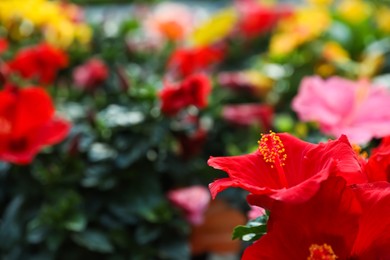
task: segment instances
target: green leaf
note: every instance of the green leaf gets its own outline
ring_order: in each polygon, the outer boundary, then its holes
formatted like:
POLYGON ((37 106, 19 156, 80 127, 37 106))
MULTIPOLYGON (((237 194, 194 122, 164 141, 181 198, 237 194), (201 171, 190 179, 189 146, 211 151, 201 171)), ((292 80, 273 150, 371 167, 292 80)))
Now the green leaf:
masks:
POLYGON ((266 233, 266 225, 254 226, 245 226, 241 225, 236 227, 233 232, 232 239, 238 239, 238 238, 245 241, 252 241, 256 240, 266 233))
POLYGON ((20 212, 25 199, 21 196, 17 196, 10 202, 3 215, 2 220, 0 226, 0 240, 3 242, 0 244, 0 248, 8 248, 12 246, 19 238, 20 240, 22 230, 21 229, 21 224, 18 222, 21 212, 20 212))
POLYGON ((232 237, 232 239, 240 239, 244 241, 254 241, 258 239, 265 234, 266 235, 268 218, 269 218, 268 214, 266 214, 253 220, 251 220, 245 225, 241 225, 236 227, 233 232, 232 237))
POLYGON ((161 236, 161 227, 154 225, 143 224, 136 227, 135 233, 135 237, 139 245, 145 245, 151 242, 161 236))
POLYGON ((26 238, 28 242, 34 244, 41 243, 47 236, 48 231, 47 228, 41 225, 40 224, 38 219, 33 219, 35 220, 30 221, 27 226, 27 231, 26 238))
POLYGON ((90 250, 96 252, 105 253, 109 253, 113 252, 114 249, 112 245, 104 233, 96 230, 89 230, 81 233, 78 233, 72 236, 73 240, 79 245, 89 249, 90 250))
POLYGON ((80 213, 76 213, 73 217, 65 222, 65 226, 68 230, 75 231, 81 231, 85 229, 87 221, 86 217, 82 214, 80 213))

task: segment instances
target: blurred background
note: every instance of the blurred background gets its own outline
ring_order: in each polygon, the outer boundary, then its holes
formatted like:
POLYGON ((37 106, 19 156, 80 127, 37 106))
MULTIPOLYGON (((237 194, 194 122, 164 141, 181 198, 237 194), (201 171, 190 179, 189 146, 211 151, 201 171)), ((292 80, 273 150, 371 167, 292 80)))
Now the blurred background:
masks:
POLYGON ((390 131, 388 109, 383 109, 389 98, 390 9, 386 1, 342 0, 274 1, 246 0, 140 1, 85 0, 63 1, 35 0, 0 0, 0 242, 0 258, 5 260, 34 259, 181 259, 239 259, 245 247, 266 232, 267 213, 262 209, 249 206, 246 200, 247 192, 231 187, 212 199, 208 185, 218 178, 227 177, 226 173, 208 166, 209 156, 236 156, 256 151, 261 132, 287 132, 304 140, 315 143, 339 137, 339 133, 349 132, 357 151, 369 153, 390 131), (301 90, 301 81, 307 77, 315 77, 322 85, 318 93, 309 93, 302 107, 292 105, 301 90), (339 85, 320 81, 337 75, 354 88, 340 90, 342 99, 331 106, 321 99, 330 91, 337 94, 339 85), (380 101, 371 101, 370 90, 383 89, 380 101), (353 106, 338 107, 344 100, 352 100, 353 106))

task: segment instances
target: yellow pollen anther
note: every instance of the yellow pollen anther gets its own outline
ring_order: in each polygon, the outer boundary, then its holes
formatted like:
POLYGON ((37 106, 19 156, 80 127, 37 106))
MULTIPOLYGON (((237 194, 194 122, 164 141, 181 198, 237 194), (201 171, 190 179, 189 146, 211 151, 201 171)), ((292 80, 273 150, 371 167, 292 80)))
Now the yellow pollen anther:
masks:
POLYGON ((309 249, 310 253, 310 256, 306 259, 309 260, 336 260, 337 258, 331 246, 327 244, 320 245, 314 244, 312 244, 309 249))
POLYGON ((284 166, 287 155, 285 152, 284 144, 282 142, 279 136, 274 133, 275 132, 270 131, 270 133, 265 135, 261 133, 261 138, 258 142, 258 149, 259 151, 262 155, 265 162, 273 164, 271 166, 272 169, 274 166, 277 162, 280 166, 284 166))
POLYGON ((355 144, 352 144, 352 147, 354 151, 356 154, 364 159, 367 159, 368 157, 368 155, 366 151, 362 151, 362 149, 359 145, 355 144))

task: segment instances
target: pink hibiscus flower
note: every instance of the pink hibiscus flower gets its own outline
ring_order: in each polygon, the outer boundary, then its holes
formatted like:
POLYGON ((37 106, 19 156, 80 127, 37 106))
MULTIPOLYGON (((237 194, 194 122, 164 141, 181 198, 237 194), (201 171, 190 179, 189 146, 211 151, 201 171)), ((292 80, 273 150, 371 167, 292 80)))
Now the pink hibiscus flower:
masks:
POLYGON ((334 136, 347 135, 349 139, 352 143, 363 144, 369 142, 373 137, 380 138, 390 134, 390 92, 382 86, 371 85, 367 80, 353 81, 338 77, 334 77, 324 80, 316 76, 303 79, 298 94, 294 99, 292 103, 292 108, 298 115, 301 120, 318 122, 322 132, 334 136))
POLYGON ((190 187, 182 188, 170 191, 167 196, 170 201, 175 205, 183 210, 187 219, 190 223, 194 225, 198 225, 202 223, 204 219, 204 214, 209 205, 210 199, 210 194, 207 188, 202 186, 192 186, 190 187))

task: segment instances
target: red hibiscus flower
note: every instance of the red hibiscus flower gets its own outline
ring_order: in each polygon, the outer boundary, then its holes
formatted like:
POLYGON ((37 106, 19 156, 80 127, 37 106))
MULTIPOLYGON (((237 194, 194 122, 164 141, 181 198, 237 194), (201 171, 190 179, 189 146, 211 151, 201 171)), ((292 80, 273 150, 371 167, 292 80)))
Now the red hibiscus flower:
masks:
POLYGON ((35 156, 43 146, 54 144, 60 142, 67 134, 70 128, 70 124, 63 120, 55 117, 53 105, 49 95, 42 89, 37 87, 32 87, 24 89, 19 89, 15 87, 7 86, 4 90, 0 91, 0 159, 6 161, 19 164, 26 164, 31 162, 35 156))
POLYGON ((279 201, 273 204, 267 229, 268 233, 246 249, 242 259, 246 260, 269 259, 307 259, 311 260, 328 259, 390 259, 390 252, 389 248, 390 238, 390 188, 390 183, 363 184, 353 188, 346 186, 346 182, 340 177, 331 177, 322 183, 318 192, 307 202, 299 204, 293 204, 279 201))
POLYGON ((96 58, 92 58, 85 63, 77 67, 73 72, 73 79, 75 84, 86 90, 92 90, 101 84, 107 79, 108 75, 108 70, 106 65, 101 60, 96 58))
POLYGON ((68 59, 67 55, 63 51, 45 43, 43 43, 36 46, 28 47, 19 51, 14 58, 14 59, 8 62, 8 65, 11 72, 17 73, 25 79, 36 80, 41 84, 52 84, 59 70, 66 67, 68 63, 68 59))
POLYGON ((168 64, 168 68, 171 72, 176 73, 181 77, 185 77, 195 73, 204 71, 211 65, 219 62, 223 59, 224 55, 224 49, 220 46, 207 46, 203 47, 200 47, 188 49, 178 49, 174 51, 169 59, 168 64))
POLYGON ((276 134, 272 132, 270 134, 262 135, 257 151, 247 155, 224 157, 211 157, 208 161, 208 165, 227 172, 230 177, 217 180, 210 184, 210 189, 214 198, 218 192, 230 187, 240 187, 250 192, 254 196, 266 197, 275 200, 301 202, 308 199, 317 192, 321 182, 325 180, 331 175, 337 174, 342 176, 347 179, 348 183, 361 183, 367 181, 361 172, 357 157, 346 137, 342 136, 337 140, 318 144, 318 145, 302 141, 288 134, 276 134))
POLYGON ((203 108, 207 106, 207 99, 209 94, 211 90, 211 84, 209 78, 205 75, 201 74, 197 74, 188 77, 184 81, 179 84, 175 85, 169 84, 165 84, 164 88, 160 91, 160 97, 162 102, 161 109, 164 114, 172 116, 176 114, 182 109, 188 106, 193 105, 199 108, 203 108))
POLYGON ((377 148, 373 150, 371 155, 364 167, 365 172, 370 182, 379 181, 386 181, 390 182, 390 137, 383 138, 381 144, 377 148))
POLYGON ((285 6, 269 6, 261 4, 257 1, 253 0, 239 0, 235 2, 240 15, 240 19, 238 23, 237 31, 245 36, 245 37, 250 38, 258 36, 263 33, 267 32, 272 29, 280 18, 287 15, 291 14, 291 9, 285 6))
POLYGON ((273 109, 271 106, 262 104, 242 104, 238 105, 228 105, 224 106, 222 113, 222 117, 227 121, 233 124, 240 126, 250 126, 256 124, 260 124, 264 130, 269 130, 271 126, 273 117, 273 109))

